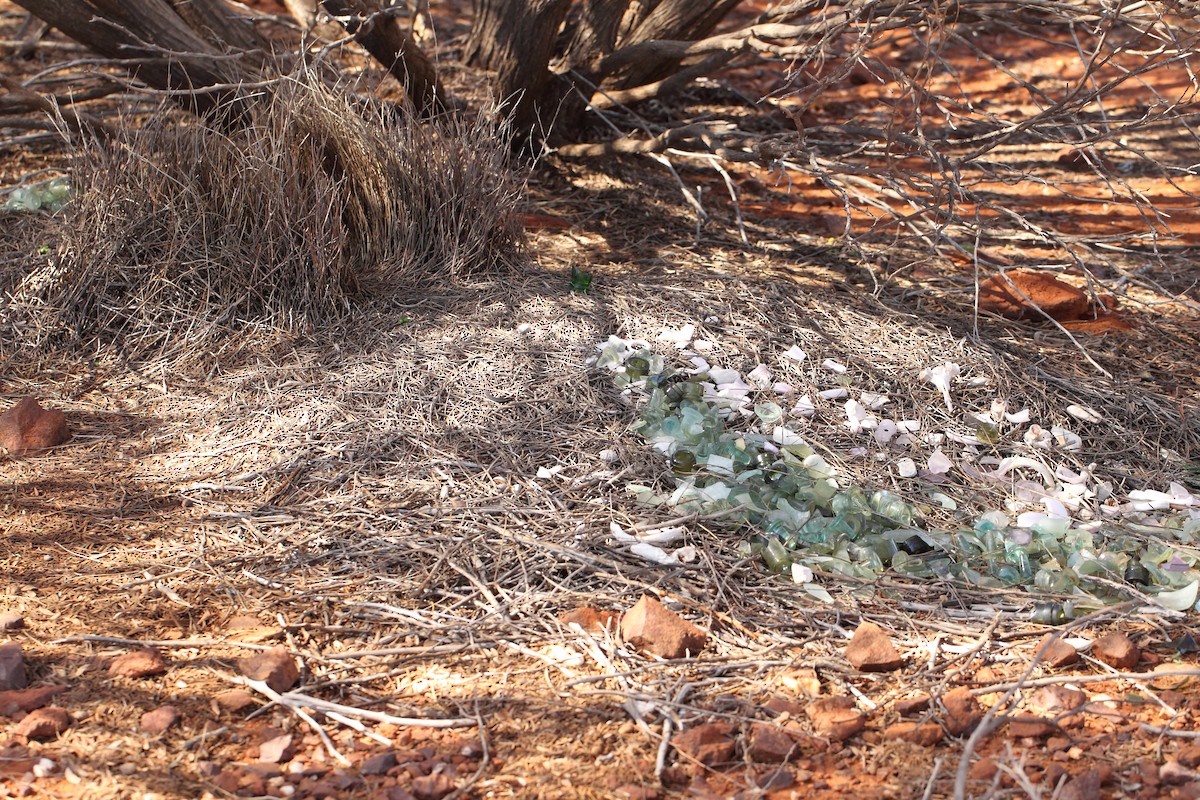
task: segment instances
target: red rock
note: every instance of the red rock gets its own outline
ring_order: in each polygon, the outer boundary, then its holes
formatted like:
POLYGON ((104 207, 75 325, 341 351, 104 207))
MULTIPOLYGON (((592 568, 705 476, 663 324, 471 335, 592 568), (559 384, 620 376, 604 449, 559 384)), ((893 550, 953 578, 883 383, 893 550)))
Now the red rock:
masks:
POLYGON ((746 749, 747 754, 752 761, 760 763, 785 763, 798 755, 799 751, 796 740, 786 732, 775 726, 762 723, 752 723, 750 727, 746 749))
POLYGON ((10 641, 0 645, 0 690, 6 691, 24 689, 28 684, 25 665, 20 642, 10 641))
POLYGON ((376 754, 364 759, 360 767, 360 771, 362 775, 378 775, 385 774, 388 770, 397 765, 398 761, 395 752, 391 751, 376 754))
POLYGON ((109 665, 108 672, 112 676, 134 679, 158 675, 167 671, 167 665, 163 657, 158 651, 147 648, 122 655, 114 659, 109 665))
POLYGON ((567 220, 557 216, 543 213, 525 213, 518 216, 523 227, 529 231, 551 230, 555 231, 568 230, 572 224, 567 220))
POLYGON ((1099 770, 1090 769, 1071 779, 1063 785, 1062 790, 1055 795, 1058 800, 1101 800, 1102 775, 1099 770))
POLYGON ((412 794, 402 787, 396 786, 388 788, 383 796, 383 800, 416 800, 412 794))
POLYGON ((157 735, 163 733, 177 721, 180 715, 179 709, 171 705, 165 705, 141 714, 140 726, 143 731, 152 735, 157 735))
POLYGON ((57 446, 65 442, 70 437, 64 414, 60 411, 52 409, 44 409, 34 398, 26 397, 0 415, 0 447, 13 456, 36 452, 57 446))
POLYGON ((796 781, 795 774, 784 768, 778 768, 758 776, 755 780, 757 785, 760 790, 772 792, 787 789, 793 786, 796 781))
POLYGON ((60 685, 52 685, 21 690, 7 691, 0 692, 0 715, 11 717, 26 713, 43 706, 59 693, 66 691, 68 687, 60 685))
POLYGON ((886 728, 883 735, 885 739, 896 739, 913 743, 928 747, 935 745, 942 740, 944 732, 941 726, 935 723, 900 722, 891 725, 886 728))
POLYGON ((1037 320, 1044 319, 1043 313, 1060 322, 1085 319, 1090 315, 1092 304, 1088 293, 1059 279, 1052 274, 1041 270, 1021 269, 1008 271, 1007 276, 1013 286, 1001 275, 992 276, 979 283, 979 308, 1008 318, 1037 320))
POLYGON ((983 718, 983 712, 968 688, 960 687, 947 692, 942 698, 942 704, 947 712, 943 723, 947 732, 952 736, 957 736, 971 732, 983 718))
POLYGON ((615 612, 587 606, 581 606, 559 615, 558 619, 566 626, 576 625, 586 633, 601 635, 607 632, 614 632, 617 627, 619 615, 615 612))
POLYGON ((904 659, 897 651, 885 631, 875 623, 863 622, 857 628, 849 645, 845 648, 844 657, 857 669, 867 672, 886 672, 896 670, 903 666, 904 659))
POLYGON ((290 760, 296 754, 292 735, 284 734, 264 741, 259 747, 259 761, 268 764, 276 764, 290 760))
POLYGON ((1198 777, 1194 771, 1184 766, 1177 761, 1173 761, 1167 760, 1159 769, 1159 779, 1162 784, 1171 785, 1179 785, 1191 782, 1198 777))
POLYGON ((853 699, 845 696, 839 696, 812 700, 805 709, 818 733, 831 739, 843 741, 862 731, 866 723, 866 716, 858 710, 853 699))
POLYGON ((1072 711, 1081 707, 1087 700, 1087 694, 1080 689, 1059 685, 1052 685, 1041 688, 1034 696, 1031 702, 1031 707, 1047 714, 1056 716, 1065 711, 1072 711))
POLYGON ((24 717, 14 728, 14 732, 30 739, 48 739, 58 736, 70 726, 71 720, 67 711, 63 708, 51 706, 34 710, 24 717))
POLYGON ((798 718, 804 713, 805 707, 804 705, 794 702, 780 695, 772 695, 761 707, 774 715, 788 714, 792 717, 798 718))
POLYGON ((1036 656, 1042 663, 1055 668, 1060 668, 1075 663, 1079 658, 1078 653, 1073 646, 1064 641, 1056 633, 1047 633, 1041 639, 1036 650, 1036 656))
POLYGON ((1127 636, 1121 633, 1113 633, 1102 637, 1094 642, 1092 648, 1093 655, 1101 661, 1116 669, 1127 670, 1135 666, 1141 658, 1140 651, 1127 636))
POLYGON ((231 769, 224 769, 212 779, 212 783, 220 789, 230 795, 236 794, 241 782, 242 774, 238 771, 231 769))
POLYGON ((223 710, 235 713, 255 704, 255 696, 246 690, 238 689, 233 689, 220 692, 213 696, 213 700, 218 707, 223 710))
POLYGON ((633 784, 625 784, 615 789, 617 797, 623 800, 658 800, 660 793, 657 789, 633 784))
POLYGON ((229 637, 238 641, 249 643, 261 643, 282 636, 282 630, 276 626, 265 625, 256 617, 249 615, 235 615, 226 622, 225 627, 226 632, 229 637))
POLYGON ((413 779, 411 786, 411 792, 417 800, 439 800, 454 791, 456 787, 454 780, 450 777, 443 773, 438 772, 413 779))
POLYGON ((625 641, 644 652, 666 659, 674 659, 697 654, 704 648, 707 640, 707 633, 667 609, 658 601, 648 595, 643 595, 636 605, 623 615, 620 624, 621 632, 625 641))
POLYGON ((1014 738, 1043 738, 1048 737, 1060 731, 1059 726, 1052 720, 1039 717, 1022 716, 1009 719, 1007 725, 1007 734, 1014 738))
POLYGON ((290 690, 299 680, 299 672, 294 659, 283 644, 238 661, 238 666, 243 675, 253 680, 263 681, 273 690, 280 693, 290 690))
POLYGON ((895 711, 903 716, 925 712, 929 707, 931 702, 931 698, 926 692, 908 697, 897 699, 894 704, 895 711))
POLYGON ((1200 766, 1200 744, 1190 744, 1180 749, 1176 755, 1177 761, 1186 767, 1193 768, 1200 766))
POLYGON ((690 762, 708 766, 733 762, 736 751, 736 744, 732 737, 733 727, 730 723, 716 722, 701 725, 679 732, 670 741, 678 753, 690 762))
POLYGON ((984 781, 990 782, 999 770, 998 764, 991 757, 984 757, 971 766, 969 776, 971 780, 984 781))

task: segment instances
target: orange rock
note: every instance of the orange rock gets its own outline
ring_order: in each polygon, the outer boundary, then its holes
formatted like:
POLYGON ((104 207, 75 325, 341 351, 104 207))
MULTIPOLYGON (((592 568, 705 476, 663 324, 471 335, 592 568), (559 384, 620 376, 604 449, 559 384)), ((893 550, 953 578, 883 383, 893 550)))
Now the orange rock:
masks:
POLYGON ((620 625, 621 632, 625 641, 644 652, 667 659, 681 658, 688 654, 696 655, 704 648, 708 637, 704 631, 688 622, 664 607, 660 602, 648 595, 643 595, 636 605, 623 615, 620 625))
POLYGON ((581 606, 561 614, 557 617, 565 625, 577 625, 585 632, 600 635, 616 629, 618 616, 614 611, 599 609, 589 606, 581 606))
POLYGON ((243 675, 253 680, 263 681, 273 690, 280 693, 290 690, 299 681, 300 675, 294 659, 282 644, 238 661, 238 666, 243 675))
POLYGON ((672 739, 671 743, 678 752, 691 762, 709 766, 733 761, 736 750, 736 742, 732 739, 733 727, 730 723, 719 722, 699 725, 676 734, 672 739))
POLYGON ((969 689, 965 687, 958 687, 946 693, 942 698, 942 703, 946 710, 944 725, 948 733, 953 736, 957 736, 971 732, 983 718, 983 711, 969 689))
POLYGON ((40 451, 62 444, 70 437, 63 412, 53 409, 45 409, 33 398, 27 396, 0 416, 0 446, 12 456, 40 451))
POLYGON ((864 622, 859 625, 844 652, 846 659, 856 668, 865 672, 884 672, 897 670, 904 665, 904 659, 895 648, 887 634, 880 626, 870 622, 864 622))
POLYGON ((35 710, 26 715, 15 728, 16 733, 31 739, 48 739, 59 735, 70 726, 71 718, 65 709, 53 706, 35 710))
POLYGON ((1121 633, 1113 633, 1102 637, 1094 642, 1092 649, 1093 655, 1101 661, 1117 669, 1129 669, 1135 666, 1141 658, 1140 651, 1128 637, 1121 633))
POLYGON ((929 747, 935 745, 943 739, 944 732, 941 726, 935 723, 898 722, 887 727, 884 732, 885 739, 898 739, 929 747))
POLYGON ((843 741, 862 731, 866 724, 866 716, 858 710, 853 699, 845 696, 839 696, 813 700, 806 708, 806 712, 812 721, 815 729, 822 735, 834 740, 843 741))
POLYGON ((147 648, 122 655, 114 659, 109 666, 108 671, 110 675, 134 679, 158 675, 167 671, 167 665, 163 657, 155 650, 147 648))
POLYGON ((1043 318, 1043 312, 1058 321, 1064 321, 1088 319, 1091 315, 1092 305, 1089 295, 1081 289, 1071 285, 1044 271, 1024 269, 1006 272, 1008 280, 1002 275, 992 276, 984 280, 979 287, 979 308, 1008 318, 1037 320, 1043 318))

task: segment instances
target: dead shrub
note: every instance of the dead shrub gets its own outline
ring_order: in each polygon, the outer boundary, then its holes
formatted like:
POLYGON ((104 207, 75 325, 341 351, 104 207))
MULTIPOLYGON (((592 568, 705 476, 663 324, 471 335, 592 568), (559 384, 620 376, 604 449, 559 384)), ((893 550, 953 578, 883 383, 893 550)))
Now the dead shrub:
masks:
POLYGON ((328 323, 368 298, 511 268, 517 263, 522 234, 515 212, 524 188, 511 168, 504 129, 488 118, 415 122, 402 111, 335 91, 316 82, 288 78, 259 94, 249 126, 225 131, 165 110, 117 141, 92 143, 76 152, 71 175, 76 197, 41 239, 59 242, 55 254, 15 285, 0 316, 17 340, 44 346, 116 347, 126 358, 165 357, 187 359, 243 346, 253 331, 298 333, 328 323))

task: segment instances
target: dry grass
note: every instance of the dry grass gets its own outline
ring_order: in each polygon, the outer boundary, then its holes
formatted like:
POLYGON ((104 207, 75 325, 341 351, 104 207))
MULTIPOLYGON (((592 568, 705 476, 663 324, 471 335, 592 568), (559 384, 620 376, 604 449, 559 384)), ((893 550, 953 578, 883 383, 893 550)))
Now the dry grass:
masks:
POLYGON ((197 360, 209 366, 226 351, 260 340, 258 332, 300 334, 343 317, 355 302, 512 268, 523 238, 513 213, 522 193, 520 180, 509 166, 504 130, 484 115, 471 122, 447 118, 432 124, 414 124, 400 109, 358 99, 303 75, 277 81, 258 95, 248 128, 224 131, 164 109, 114 142, 92 142, 77 150, 70 170, 76 198, 40 240, 58 243, 55 253, 16 285, 2 314, 11 342, 90 353, 108 347, 133 360, 170 355, 176 361, 197 360))

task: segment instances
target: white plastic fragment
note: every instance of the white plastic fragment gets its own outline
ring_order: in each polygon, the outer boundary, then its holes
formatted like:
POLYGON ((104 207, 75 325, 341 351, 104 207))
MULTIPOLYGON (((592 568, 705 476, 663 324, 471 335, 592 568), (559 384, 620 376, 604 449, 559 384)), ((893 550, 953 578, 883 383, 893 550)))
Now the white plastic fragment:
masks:
POLYGON ((785 358, 797 364, 799 364, 807 358, 807 353, 798 346, 794 345, 784 354, 785 358))
POLYGON ((902 458, 896 461, 897 470, 900 476, 906 478, 911 478, 916 476, 917 472, 917 467, 915 461, 910 458, 902 458))
POLYGON ((793 581, 797 584, 806 584, 812 582, 814 578, 814 573, 812 569, 799 563, 793 562, 791 565, 791 573, 793 581))
POLYGON ((921 422, 918 420, 901 420, 897 422, 897 428, 900 432, 909 433, 914 433, 920 431, 921 427, 921 422))
POLYGON ((692 348, 698 352, 710 352, 714 349, 714 345, 710 340, 697 339, 692 342, 692 348))
POLYGON ((783 396, 789 395, 794 393, 794 388, 791 384, 784 382, 775 382, 772 386, 772 391, 776 394, 783 396))
POLYGON ((848 368, 846 366, 835 360, 830 358, 831 359, 826 359, 822 362, 822 366, 826 369, 837 374, 842 374, 846 372, 848 368))
POLYGON ((695 333, 695 325, 688 323, 676 330, 668 329, 663 329, 658 336, 658 341, 670 343, 681 349, 687 346, 691 341, 695 333))
POLYGON ((1081 421, 1091 423, 1098 423, 1102 421, 1103 417, 1100 413, 1089 407, 1076 404, 1067 406, 1066 411, 1069 415, 1081 421))
POLYGON ((539 467, 535 476, 539 479, 548 479, 552 478, 561 471, 563 467, 559 465, 549 468, 543 467, 539 467))
POLYGON ((825 390, 818 392, 818 396, 824 399, 837 399, 848 396, 847 388, 839 387, 837 388, 825 390))
POLYGON ((960 366, 953 362, 946 362, 938 367, 921 369, 918 378, 933 385, 940 390, 948 410, 953 412, 953 406, 950 394, 951 382, 961 374, 960 366))

